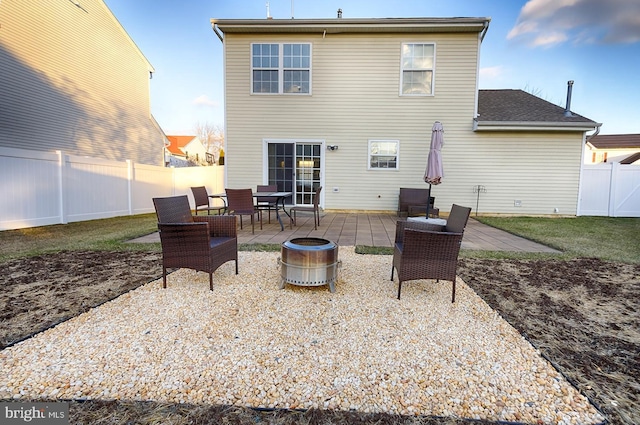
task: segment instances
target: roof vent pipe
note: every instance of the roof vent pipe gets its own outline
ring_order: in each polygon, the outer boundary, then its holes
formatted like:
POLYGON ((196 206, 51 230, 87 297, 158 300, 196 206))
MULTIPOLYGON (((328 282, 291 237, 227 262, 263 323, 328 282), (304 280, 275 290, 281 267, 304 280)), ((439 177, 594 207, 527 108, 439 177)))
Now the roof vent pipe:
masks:
POLYGON ((566 106, 564 114, 565 117, 572 117, 573 115, 570 110, 571 106, 572 88, 574 82, 573 80, 569 80, 568 82, 566 106))
POLYGON ((340 7, 337 11, 337 18, 340 18, 338 19, 342 18, 342 10, 340 7))

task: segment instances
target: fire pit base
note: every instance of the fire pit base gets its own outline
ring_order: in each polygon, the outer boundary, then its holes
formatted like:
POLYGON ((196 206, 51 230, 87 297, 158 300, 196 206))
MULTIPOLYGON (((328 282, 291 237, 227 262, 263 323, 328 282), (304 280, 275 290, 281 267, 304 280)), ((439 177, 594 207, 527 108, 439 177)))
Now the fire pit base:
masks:
POLYGON ((293 239, 283 243, 281 247, 281 280, 280 289, 284 288, 287 283, 299 286, 316 286, 329 285, 330 292, 335 292, 335 282, 337 278, 337 269, 339 265, 337 244, 326 239, 306 237, 293 239))

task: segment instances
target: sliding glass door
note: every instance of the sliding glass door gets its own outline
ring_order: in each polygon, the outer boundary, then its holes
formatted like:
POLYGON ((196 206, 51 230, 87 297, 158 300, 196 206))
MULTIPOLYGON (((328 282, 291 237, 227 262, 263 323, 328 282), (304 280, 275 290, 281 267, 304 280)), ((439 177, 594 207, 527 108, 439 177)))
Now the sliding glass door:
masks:
POLYGON ((288 142, 268 142, 268 183, 277 185, 279 191, 293 192, 291 203, 297 205, 313 205, 316 188, 321 185, 322 142, 286 141, 288 142))

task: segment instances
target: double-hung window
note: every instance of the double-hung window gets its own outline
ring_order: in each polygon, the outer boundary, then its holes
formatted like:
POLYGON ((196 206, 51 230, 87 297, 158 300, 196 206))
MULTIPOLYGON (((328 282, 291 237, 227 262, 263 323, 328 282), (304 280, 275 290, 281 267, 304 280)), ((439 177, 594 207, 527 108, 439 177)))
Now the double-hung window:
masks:
POLYGON ((395 140, 369 140, 369 169, 398 169, 398 161, 399 141, 395 140))
POLYGON ((421 96, 433 94, 434 67, 435 61, 435 45, 431 43, 403 43, 401 49, 402 49, 401 64, 401 86, 400 91, 401 95, 417 95, 421 96))
POLYGON ((311 90, 311 44, 307 43, 253 43, 252 48, 252 94, 259 94, 309 94, 311 90))

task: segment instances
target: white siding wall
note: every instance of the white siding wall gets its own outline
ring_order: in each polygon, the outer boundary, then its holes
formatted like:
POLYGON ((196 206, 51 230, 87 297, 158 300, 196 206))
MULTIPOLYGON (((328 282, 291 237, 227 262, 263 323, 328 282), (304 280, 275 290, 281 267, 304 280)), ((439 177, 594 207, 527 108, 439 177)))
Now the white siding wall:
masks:
POLYGON ((142 163, 161 165, 164 134, 154 123, 150 113, 149 88, 149 72, 152 68, 101 0, 83 0, 80 8, 70 1, 40 1, 3 0, 0 4, 0 14, 3 18, 0 34, 0 127, 0 146, 42 150, 61 149, 74 154, 118 160, 130 159, 142 163))
POLYGON ((556 207, 564 214, 575 214, 582 147, 582 133, 473 133, 472 126, 475 103, 478 44, 477 34, 429 34, 325 35, 249 35, 227 34, 225 38, 227 146, 226 150, 227 186, 252 187, 263 182, 262 139, 318 139, 339 147, 338 151, 325 151, 324 209, 396 211, 399 187, 428 187, 423 181, 433 123, 440 120, 445 128, 443 154, 445 177, 442 184, 431 188, 438 207, 445 213, 453 203, 476 207, 473 185, 485 185, 487 192, 481 194, 479 212, 514 214, 551 214, 556 207), (250 43, 255 42, 286 42, 292 40, 312 43, 312 96, 250 95, 250 43), (436 64, 433 97, 399 97, 401 42, 434 42, 436 46, 436 64), (400 141, 400 170, 367 170, 368 139, 391 139, 400 141), (514 200, 522 200, 522 207, 514 208, 514 200))

